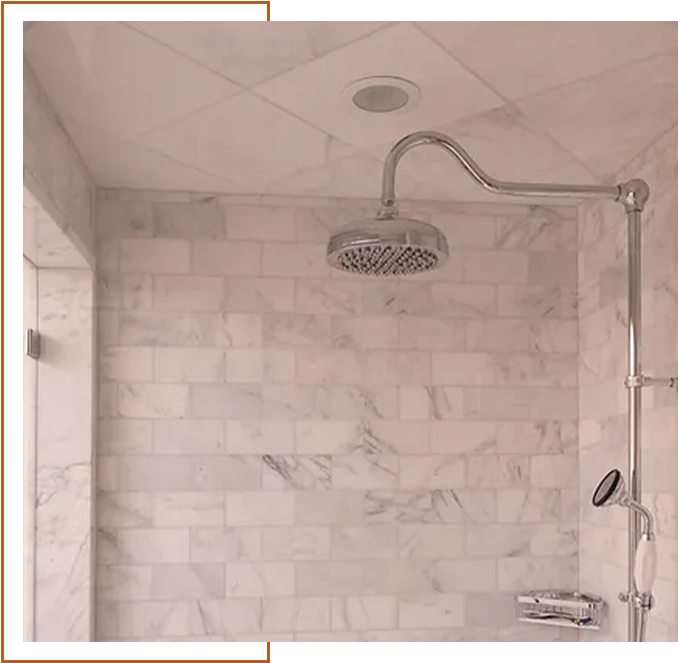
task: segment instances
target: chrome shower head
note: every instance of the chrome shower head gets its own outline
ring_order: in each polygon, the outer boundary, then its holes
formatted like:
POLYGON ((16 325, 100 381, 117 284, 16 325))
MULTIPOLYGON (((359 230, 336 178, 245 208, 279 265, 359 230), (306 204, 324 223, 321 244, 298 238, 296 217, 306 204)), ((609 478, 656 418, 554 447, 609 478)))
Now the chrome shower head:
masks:
POLYGON ((447 241, 443 233, 431 224, 408 218, 397 218, 393 211, 382 211, 375 219, 349 223, 339 228, 330 238, 327 249, 327 259, 330 266, 340 270, 366 275, 381 275, 394 276, 421 273, 441 266, 446 262, 449 252, 447 241))

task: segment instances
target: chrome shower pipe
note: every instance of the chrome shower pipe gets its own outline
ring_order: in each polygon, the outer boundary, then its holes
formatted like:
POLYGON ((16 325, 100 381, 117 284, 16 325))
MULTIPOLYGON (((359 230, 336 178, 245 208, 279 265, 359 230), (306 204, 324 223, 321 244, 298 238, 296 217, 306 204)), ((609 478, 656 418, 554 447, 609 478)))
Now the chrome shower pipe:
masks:
MULTIPOLYGON (((653 378, 642 375, 640 358, 641 322, 641 214, 649 197, 649 187, 645 181, 636 179, 620 184, 608 186, 513 182, 497 180, 485 173, 460 144, 448 135, 434 131, 419 131, 404 137, 392 147, 384 163, 380 218, 392 218, 397 215, 395 189, 396 169, 402 156, 415 147, 422 145, 434 145, 441 148, 456 160, 473 180, 484 189, 494 194, 535 197, 594 199, 610 199, 621 203, 625 209, 628 226, 628 374, 626 381, 628 392, 628 433, 629 497, 634 502, 641 503, 641 442, 640 438, 641 392, 643 386, 662 384, 673 387, 678 386, 678 376, 667 379, 653 378)), ((619 597, 628 603, 628 641, 640 641, 643 637, 646 614, 652 605, 652 595, 642 595, 637 591, 634 575, 636 563, 636 550, 640 535, 641 513, 636 509, 629 509, 628 564, 628 591, 619 597)))

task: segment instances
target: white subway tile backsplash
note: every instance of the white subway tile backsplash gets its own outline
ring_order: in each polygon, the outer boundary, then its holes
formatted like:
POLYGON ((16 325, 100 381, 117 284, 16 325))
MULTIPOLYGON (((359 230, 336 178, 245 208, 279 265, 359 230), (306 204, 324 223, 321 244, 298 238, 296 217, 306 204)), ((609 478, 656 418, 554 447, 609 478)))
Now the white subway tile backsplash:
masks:
POLYGON ((286 562, 233 562, 226 565, 226 597, 252 597, 291 596, 294 592, 294 564, 286 562))
POLYGON ((144 274, 188 274, 190 270, 190 244, 186 241, 175 239, 120 239, 120 271, 144 274))

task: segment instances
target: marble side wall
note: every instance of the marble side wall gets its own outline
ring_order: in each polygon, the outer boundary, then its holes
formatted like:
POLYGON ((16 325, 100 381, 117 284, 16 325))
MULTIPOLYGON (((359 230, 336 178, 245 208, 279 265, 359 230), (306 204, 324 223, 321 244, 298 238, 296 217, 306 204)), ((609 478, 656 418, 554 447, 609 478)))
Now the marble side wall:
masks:
POLYGON ((518 624, 514 617, 513 593, 524 588, 578 586, 577 337, 576 289, 577 275, 576 209, 506 205, 419 205, 413 211, 445 230, 451 247, 450 264, 436 273, 403 279, 362 279, 329 271, 324 255, 328 233, 341 222, 371 214, 374 207, 361 202, 232 197, 224 198, 101 192, 98 204, 99 332, 100 343, 97 536, 97 636, 98 640, 557 640, 577 637, 571 630, 518 624))
MULTIPOLYGON (((617 592, 626 590, 627 546, 627 514, 625 509, 594 509, 590 504, 591 493, 599 480, 612 466, 627 471, 626 372, 627 301, 626 296, 626 226, 623 210, 615 203, 598 203, 581 207, 579 221, 580 359, 579 376, 581 525, 580 530, 580 587, 603 595, 610 604, 609 628, 594 639, 626 640, 626 607, 616 600, 617 592)), ((643 372, 653 376, 678 375, 678 125, 620 173, 617 182, 636 177, 647 179, 652 195, 643 217, 643 309, 642 342, 643 372)), ((642 456, 643 501, 655 513, 659 554, 658 579, 655 587, 656 607, 651 613, 648 640, 678 641, 678 393, 664 388, 643 389, 642 456)))

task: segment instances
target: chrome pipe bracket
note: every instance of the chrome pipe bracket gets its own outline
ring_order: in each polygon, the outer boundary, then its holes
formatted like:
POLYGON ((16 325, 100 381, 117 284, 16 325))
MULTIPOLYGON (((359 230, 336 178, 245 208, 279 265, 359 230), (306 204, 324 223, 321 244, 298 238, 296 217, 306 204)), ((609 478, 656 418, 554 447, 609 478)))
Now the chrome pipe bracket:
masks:
POLYGON ((624 205, 626 211, 637 211, 642 212, 649 198, 650 194, 649 185, 644 180, 638 179, 633 179, 619 185, 619 196, 617 200, 624 205))
POLYGON ((671 389, 678 389, 678 376, 674 376, 667 378, 660 378, 642 375, 628 375, 625 379, 624 383, 627 388, 652 387, 667 387, 671 389))

